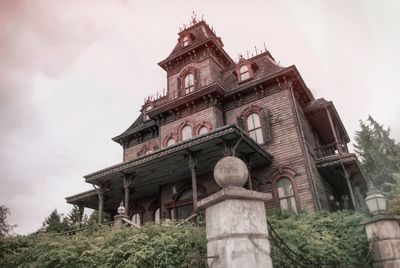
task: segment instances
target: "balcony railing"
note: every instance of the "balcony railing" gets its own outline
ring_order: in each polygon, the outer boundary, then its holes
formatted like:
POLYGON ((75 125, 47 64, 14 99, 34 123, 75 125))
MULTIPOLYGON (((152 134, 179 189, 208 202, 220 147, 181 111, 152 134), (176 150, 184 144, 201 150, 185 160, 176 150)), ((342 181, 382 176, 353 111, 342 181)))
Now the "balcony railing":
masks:
POLYGON ((317 158, 321 158, 328 157, 334 155, 338 155, 341 153, 347 153, 347 149, 345 145, 344 144, 332 143, 331 144, 325 145, 322 146, 315 149, 315 153, 317 158))

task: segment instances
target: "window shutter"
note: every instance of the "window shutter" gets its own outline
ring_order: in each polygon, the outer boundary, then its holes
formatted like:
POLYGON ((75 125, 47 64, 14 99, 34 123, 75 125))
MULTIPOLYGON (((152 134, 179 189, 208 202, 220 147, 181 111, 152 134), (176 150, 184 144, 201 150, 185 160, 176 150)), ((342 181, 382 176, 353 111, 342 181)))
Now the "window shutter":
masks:
POLYGON ((269 113, 267 109, 265 109, 264 108, 262 118, 263 116, 264 125, 263 129, 265 141, 267 142, 271 140, 272 140, 272 132, 270 118, 269 113))
POLYGON ((175 97, 178 97, 182 95, 181 93, 184 89, 182 84, 182 80, 179 76, 177 79, 177 96, 175 97))
POLYGON ((199 70, 197 69, 195 69, 194 73, 193 71, 194 79, 194 83, 195 89, 196 91, 199 87, 200 89, 199 76, 199 70))
POLYGON ((242 117, 237 117, 236 119, 236 123, 239 128, 244 131, 245 130, 244 127, 244 122, 242 117))

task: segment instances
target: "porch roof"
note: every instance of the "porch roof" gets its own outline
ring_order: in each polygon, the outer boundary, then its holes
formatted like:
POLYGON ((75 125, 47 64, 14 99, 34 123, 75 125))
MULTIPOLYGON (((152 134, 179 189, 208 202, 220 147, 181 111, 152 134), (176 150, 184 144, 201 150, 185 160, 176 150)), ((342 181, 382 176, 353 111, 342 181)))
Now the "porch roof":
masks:
MULTIPOLYGON (((132 174, 133 178, 131 186, 134 190, 133 197, 137 199, 153 194, 159 194, 159 186, 176 182, 183 179, 190 178, 190 172, 188 156, 191 153, 198 153, 198 162, 196 172, 198 176, 212 172, 217 161, 223 157, 223 152, 224 148, 232 148, 237 142, 238 144, 235 151, 237 156, 246 158, 247 161, 251 161, 252 167, 257 167, 262 165, 266 165, 272 162, 272 156, 259 145, 244 132, 235 125, 227 125, 210 132, 162 149, 158 150, 153 153, 94 172, 85 176, 86 182, 99 185, 103 185, 110 190, 107 195, 116 199, 113 205, 117 205, 122 196, 123 176, 127 174, 132 174)), ((86 192, 68 198, 76 204, 80 199, 79 195, 84 199, 91 197, 86 192)))

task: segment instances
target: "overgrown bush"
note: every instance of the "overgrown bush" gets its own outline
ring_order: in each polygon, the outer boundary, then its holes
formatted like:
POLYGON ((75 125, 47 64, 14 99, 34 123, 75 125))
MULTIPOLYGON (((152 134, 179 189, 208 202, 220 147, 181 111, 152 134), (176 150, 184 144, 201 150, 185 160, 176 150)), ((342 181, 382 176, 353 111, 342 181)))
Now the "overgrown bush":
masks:
MULTIPOLYGON (((206 247, 205 226, 197 226, 187 224, 179 226, 172 223, 167 225, 146 224, 141 229, 127 228, 117 231, 112 231, 109 227, 93 228, 72 236, 65 236, 54 233, 44 233, 0 240, 0 267, 138 267, 142 268, 151 267, 205 267, 206 247)), ((286 244, 314 263, 341 266, 364 264, 368 251, 368 245, 364 229, 359 222, 365 217, 361 214, 346 212, 291 215, 278 215, 270 217, 270 224, 286 244)), ((287 253, 280 249, 281 245, 271 239, 271 249, 274 267, 300 267, 288 258, 287 253)))
POLYGON ((206 241, 204 227, 187 225, 177 226, 176 224, 164 225, 147 224, 140 229, 126 228, 116 232, 107 227, 103 227, 96 231, 89 230, 72 236, 65 236, 53 233, 47 233, 37 234, 25 237, 18 237, 0 241, 0 267, 109 267, 205 267, 206 241))
POLYGON ((272 240, 271 254, 273 259, 274 267, 300 267, 296 262, 305 265, 304 267, 321 266, 342 267, 355 266, 366 267, 369 248, 364 226, 359 223, 367 216, 363 214, 346 211, 333 213, 323 212, 315 214, 283 215, 277 215, 270 217, 269 221, 272 227, 283 241, 300 256, 293 256, 287 248, 280 242, 275 239, 272 240))

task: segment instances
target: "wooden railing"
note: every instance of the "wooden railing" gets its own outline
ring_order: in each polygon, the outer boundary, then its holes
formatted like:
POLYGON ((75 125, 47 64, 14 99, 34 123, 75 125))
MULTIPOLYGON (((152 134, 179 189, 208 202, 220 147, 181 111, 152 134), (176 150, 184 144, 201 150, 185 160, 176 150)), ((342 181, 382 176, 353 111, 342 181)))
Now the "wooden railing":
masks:
POLYGON ((341 153, 347 153, 347 150, 345 145, 336 143, 332 143, 330 144, 324 145, 315 149, 315 153, 317 158, 321 158, 330 156, 335 155, 337 155, 341 153))

